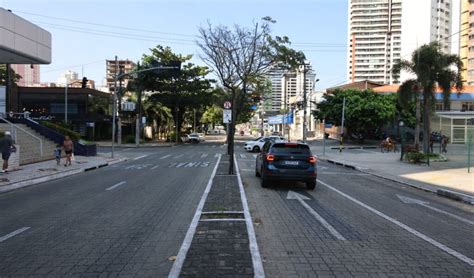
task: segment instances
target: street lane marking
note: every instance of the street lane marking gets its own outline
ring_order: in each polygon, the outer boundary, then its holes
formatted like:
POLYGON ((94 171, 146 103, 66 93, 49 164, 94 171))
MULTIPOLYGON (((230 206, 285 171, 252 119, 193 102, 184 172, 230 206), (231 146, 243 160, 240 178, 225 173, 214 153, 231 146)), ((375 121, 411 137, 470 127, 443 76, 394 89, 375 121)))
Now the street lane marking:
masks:
POLYGON ((159 165, 157 165, 153 167, 150 169, 153 170, 159 167, 159 165))
POLYGON ((171 156, 172 155, 166 155, 164 156, 163 156, 159 159, 165 159, 171 156))
POLYGON ((246 155, 242 153, 240 154, 240 158, 246 158, 246 155))
POLYGON ((174 159, 176 159, 184 156, 184 154, 179 154, 181 155, 174 156, 174 159))
POLYGON ((222 218, 220 219, 203 219, 198 221, 203 222, 213 222, 230 221, 246 221, 245 219, 237 218, 222 218))
POLYGON ((121 181, 123 182, 120 182, 108 188, 106 188, 107 191, 111 190, 126 183, 126 181, 121 181))
POLYGON ((257 154, 253 154, 253 157, 256 158, 257 158, 257 154))
POLYGON ((310 198, 290 190, 291 191, 288 191, 287 199, 294 199, 298 200, 301 205, 322 224, 333 236, 340 240, 341 240, 345 241, 346 239, 330 224, 320 215, 303 200, 310 200, 310 198))
POLYGON ((250 214, 246 196, 245 193, 236 157, 234 156, 233 158, 239 186, 240 192, 244 213, 247 229, 249 240, 249 245, 252 258, 254 274, 254 277, 258 277, 261 278, 265 277, 262 261, 258 246, 251 216, 250 214))
POLYGON ((142 158, 149 156, 147 155, 144 155, 137 157, 132 160, 138 160, 142 158))
POLYGON ((318 172, 322 174, 337 175, 341 175, 358 176, 367 176, 371 174, 361 173, 348 173, 332 172, 328 172, 320 171, 322 172, 318 172))
POLYGON ((449 216, 458 220, 466 223, 474 226, 474 222, 451 213, 442 210, 428 205, 430 203, 416 199, 396 194, 398 195, 395 195, 403 202, 407 204, 414 204, 419 205, 432 210, 449 216))
POLYGON ((213 180, 215 176, 221 157, 219 156, 210 178, 203 194, 196 210, 195 214, 189 227, 184 240, 177 255, 172 267, 168 276, 170 278, 178 278, 188 251, 191 246, 192 241, 201 216, 204 205, 211 188, 213 180))
POLYGON ((216 158, 220 156, 221 155, 217 153, 213 156, 216 158))
POLYGON ((204 158, 208 156, 208 154, 203 154, 202 153, 201 158, 204 158))
POLYGON ((318 179, 318 182, 339 194, 372 212, 381 217, 389 221, 405 230, 410 233, 414 235, 440 249, 462 261, 470 265, 470 266, 474 266, 474 260, 452 249, 429 237, 408 226, 393 218, 388 216, 385 214, 352 197, 345 193, 329 185, 318 179))
POLYGON ((29 227, 25 227, 21 228, 10 233, 4 236, 0 237, 0 242, 6 241, 6 240, 19 234, 31 228, 29 227))
POLYGON ((254 171, 254 169, 246 169, 242 168, 241 171, 254 171))

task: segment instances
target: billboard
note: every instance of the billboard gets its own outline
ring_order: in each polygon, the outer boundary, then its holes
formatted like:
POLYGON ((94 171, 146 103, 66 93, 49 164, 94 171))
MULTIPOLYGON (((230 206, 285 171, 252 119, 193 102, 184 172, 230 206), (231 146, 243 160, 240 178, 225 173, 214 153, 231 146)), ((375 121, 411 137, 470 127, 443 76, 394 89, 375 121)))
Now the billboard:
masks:
POLYGON ((294 114, 290 113, 285 115, 280 115, 269 117, 268 118, 268 124, 274 124, 272 125, 279 124, 293 124, 293 115, 294 114))

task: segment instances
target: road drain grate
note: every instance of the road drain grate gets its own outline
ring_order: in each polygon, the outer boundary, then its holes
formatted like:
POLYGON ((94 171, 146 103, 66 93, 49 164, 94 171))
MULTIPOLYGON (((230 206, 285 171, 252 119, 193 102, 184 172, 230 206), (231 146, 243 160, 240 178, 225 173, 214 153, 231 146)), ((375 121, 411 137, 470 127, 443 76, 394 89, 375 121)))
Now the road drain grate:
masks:
POLYGON ((244 219, 244 213, 240 211, 211 211, 207 212, 202 212, 200 219, 201 220, 226 220, 231 221, 240 220, 244 219))

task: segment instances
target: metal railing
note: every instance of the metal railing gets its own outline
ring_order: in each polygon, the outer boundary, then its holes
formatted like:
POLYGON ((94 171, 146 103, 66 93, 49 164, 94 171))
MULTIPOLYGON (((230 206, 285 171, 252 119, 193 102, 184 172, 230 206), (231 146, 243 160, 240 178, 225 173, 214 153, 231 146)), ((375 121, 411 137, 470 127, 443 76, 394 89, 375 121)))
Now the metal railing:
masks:
POLYGON ((43 156, 43 140, 37 136, 36 136, 30 132, 14 124, 2 116, 0 116, 0 120, 5 122, 5 123, 9 124, 11 133, 13 138, 16 143, 17 139, 17 130, 20 130, 39 141, 39 143, 40 155, 43 156))

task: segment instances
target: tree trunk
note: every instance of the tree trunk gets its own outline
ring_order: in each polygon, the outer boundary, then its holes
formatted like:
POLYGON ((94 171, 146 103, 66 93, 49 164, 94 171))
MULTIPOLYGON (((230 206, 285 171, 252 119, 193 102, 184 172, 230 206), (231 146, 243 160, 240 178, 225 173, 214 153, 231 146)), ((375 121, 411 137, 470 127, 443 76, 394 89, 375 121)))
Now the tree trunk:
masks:
POLYGON ((228 174, 233 176, 234 172, 234 162, 233 164, 234 157, 233 159, 234 153, 234 138, 235 130, 236 116, 236 112, 237 96, 238 96, 237 92, 233 91, 232 94, 232 99, 231 104, 232 102, 231 113, 231 122, 229 125, 228 134, 227 134, 229 161, 229 167, 228 174))
POLYGON ((429 154, 430 150, 429 145, 431 133, 430 130, 430 103, 429 99, 426 95, 423 99, 423 109, 424 107, 423 116, 423 130, 424 134, 423 139, 423 151, 425 154, 429 154))
POLYGON ((420 127, 421 110, 420 103, 421 99, 420 98, 421 94, 419 92, 416 97, 416 111, 415 118, 416 116, 415 131, 415 137, 414 142, 415 146, 418 145, 419 145, 420 127))

